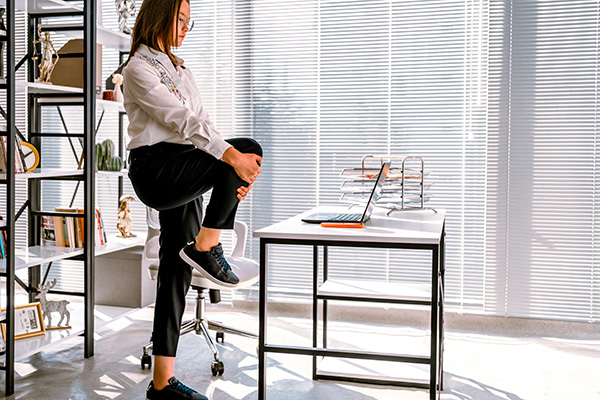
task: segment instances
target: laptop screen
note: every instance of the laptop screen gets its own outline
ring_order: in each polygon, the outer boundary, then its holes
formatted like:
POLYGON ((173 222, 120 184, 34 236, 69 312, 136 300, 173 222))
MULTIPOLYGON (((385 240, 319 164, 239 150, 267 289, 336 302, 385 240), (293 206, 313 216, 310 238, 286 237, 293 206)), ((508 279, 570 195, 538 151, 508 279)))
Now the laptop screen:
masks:
POLYGON ((363 215, 362 221, 366 221, 366 218, 370 217, 376 203, 380 197, 383 186, 385 180, 389 174, 390 162, 385 162, 382 166, 373 190, 372 191, 366 208, 363 215))

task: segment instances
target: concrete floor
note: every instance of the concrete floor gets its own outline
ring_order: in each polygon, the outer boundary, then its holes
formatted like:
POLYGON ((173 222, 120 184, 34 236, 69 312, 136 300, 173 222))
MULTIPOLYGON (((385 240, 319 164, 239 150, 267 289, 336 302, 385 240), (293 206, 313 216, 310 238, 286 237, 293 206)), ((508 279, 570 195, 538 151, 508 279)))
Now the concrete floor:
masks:
MULTIPOLYGON (((541 335, 482 333, 480 329, 471 332, 456 328, 459 319, 448 314, 445 347, 444 400, 467 399, 486 400, 551 399, 600 400, 600 336, 578 338, 562 333, 556 337, 541 335)), ((149 338, 153 309, 147 308, 129 314, 98 329, 94 358, 83 359, 82 339, 76 338, 17 363, 16 394, 9 399, 145 399, 144 393, 152 374, 140 368, 141 345, 149 338)), ((189 334, 181 338, 175 373, 180 380, 214 400, 235 399, 256 399, 257 363, 255 340, 226 334, 224 345, 220 347, 221 357, 225 364, 225 376, 214 378, 210 372, 211 354, 202 337, 189 334)), ((275 355, 268 358, 268 399, 294 400, 307 399, 381 400, 402 399, 429 399, 427 390, 320 381, 311 380, 311 357, 275 355)), ((330 322, 330 347, 417 354, 426 354, 428 346, 427 331, 420 327, 402 327, 352 322, 330 322)), ((310 345, 310 320, 292 315, 281 315, 269 319, 269 343, 310 345)), ((258 323, 254 311, 242 312, 220 305, 208 309, 212 319, 256 332, 258 323)), ((427 372, 392 364, 369 364, 362 362, 351 362, 344 365, 346 369, 388 373, 406 376, 419 376, 427 372)), ((0 391, 5 380, 0 374, 0 391)))

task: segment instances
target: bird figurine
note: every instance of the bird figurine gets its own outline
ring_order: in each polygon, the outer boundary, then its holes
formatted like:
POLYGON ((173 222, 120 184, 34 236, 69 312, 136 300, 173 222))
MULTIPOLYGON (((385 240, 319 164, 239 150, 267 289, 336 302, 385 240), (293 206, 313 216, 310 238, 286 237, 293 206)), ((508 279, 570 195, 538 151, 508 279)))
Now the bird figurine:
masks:
POLYGON ((119 201, 119 206, 117 215, 118 219, 117 228, 121 234, 119 237, 127 238, 132 237, 137 236, 133 234, 131 232, 132 223, 131 218, 131 212, 127 203, 135 199, 131 196, 127 195, 123 195, 119 201))

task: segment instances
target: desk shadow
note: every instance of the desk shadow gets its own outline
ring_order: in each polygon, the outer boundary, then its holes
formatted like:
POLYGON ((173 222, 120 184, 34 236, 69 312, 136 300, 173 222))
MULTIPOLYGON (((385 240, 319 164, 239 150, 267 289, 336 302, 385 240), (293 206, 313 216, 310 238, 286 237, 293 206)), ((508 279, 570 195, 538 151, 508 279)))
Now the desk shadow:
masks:
MULTIPOLYGON (((347 382, 324 380, 314 380, 291 368, 286 367, 287 363, 283 363, 273 359, 269 358, 267 362, 268 371, 267 375, 278 374, 285 378, 278 380, 269 384, 267 388, 267 397, 275 399, 295 400, 318 399, 370 400, 377 400, 376 398, 340 385, 342 383, 346 386, 351 386, 352 384, 347 382)), ((241 399, 243 400, 256 400, 258 391, 256 390, 241 399)), ((256 365, 249 368, 256 370, 256 365)), ((253 385, 257 385, 256 380, 253 385)))
POLYGON ((472 379, 447 373, 444 373, 444 394, 452 394, 452 399, 469 400, 475 399, 478 400, 524 400, 524 399, 514 394, 505 391, 476 381, 472 379))

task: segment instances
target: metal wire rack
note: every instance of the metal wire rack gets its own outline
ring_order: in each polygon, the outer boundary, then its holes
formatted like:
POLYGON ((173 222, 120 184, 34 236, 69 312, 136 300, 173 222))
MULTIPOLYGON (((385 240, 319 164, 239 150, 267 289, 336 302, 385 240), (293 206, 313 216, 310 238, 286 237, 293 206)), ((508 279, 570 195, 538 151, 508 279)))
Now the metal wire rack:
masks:
POLYGON ((367 201, 382 164, 389 160, 392 164, 389 174, 385 181, 381 195, 377 201, 376 206, 389 209, 388 214, 397 211, 424 209, 427 202, 432 198, 427 192, 433 184, 425 182, 425 177, 429 177, 432 171, 425 170, 423 157, 413 156, 392 156, 366 155, 362 158, 360 167, 343 169, 340 175, 343 179, 341 186, 342 195, 341 202, 353 205, 364 205, 367 201))

